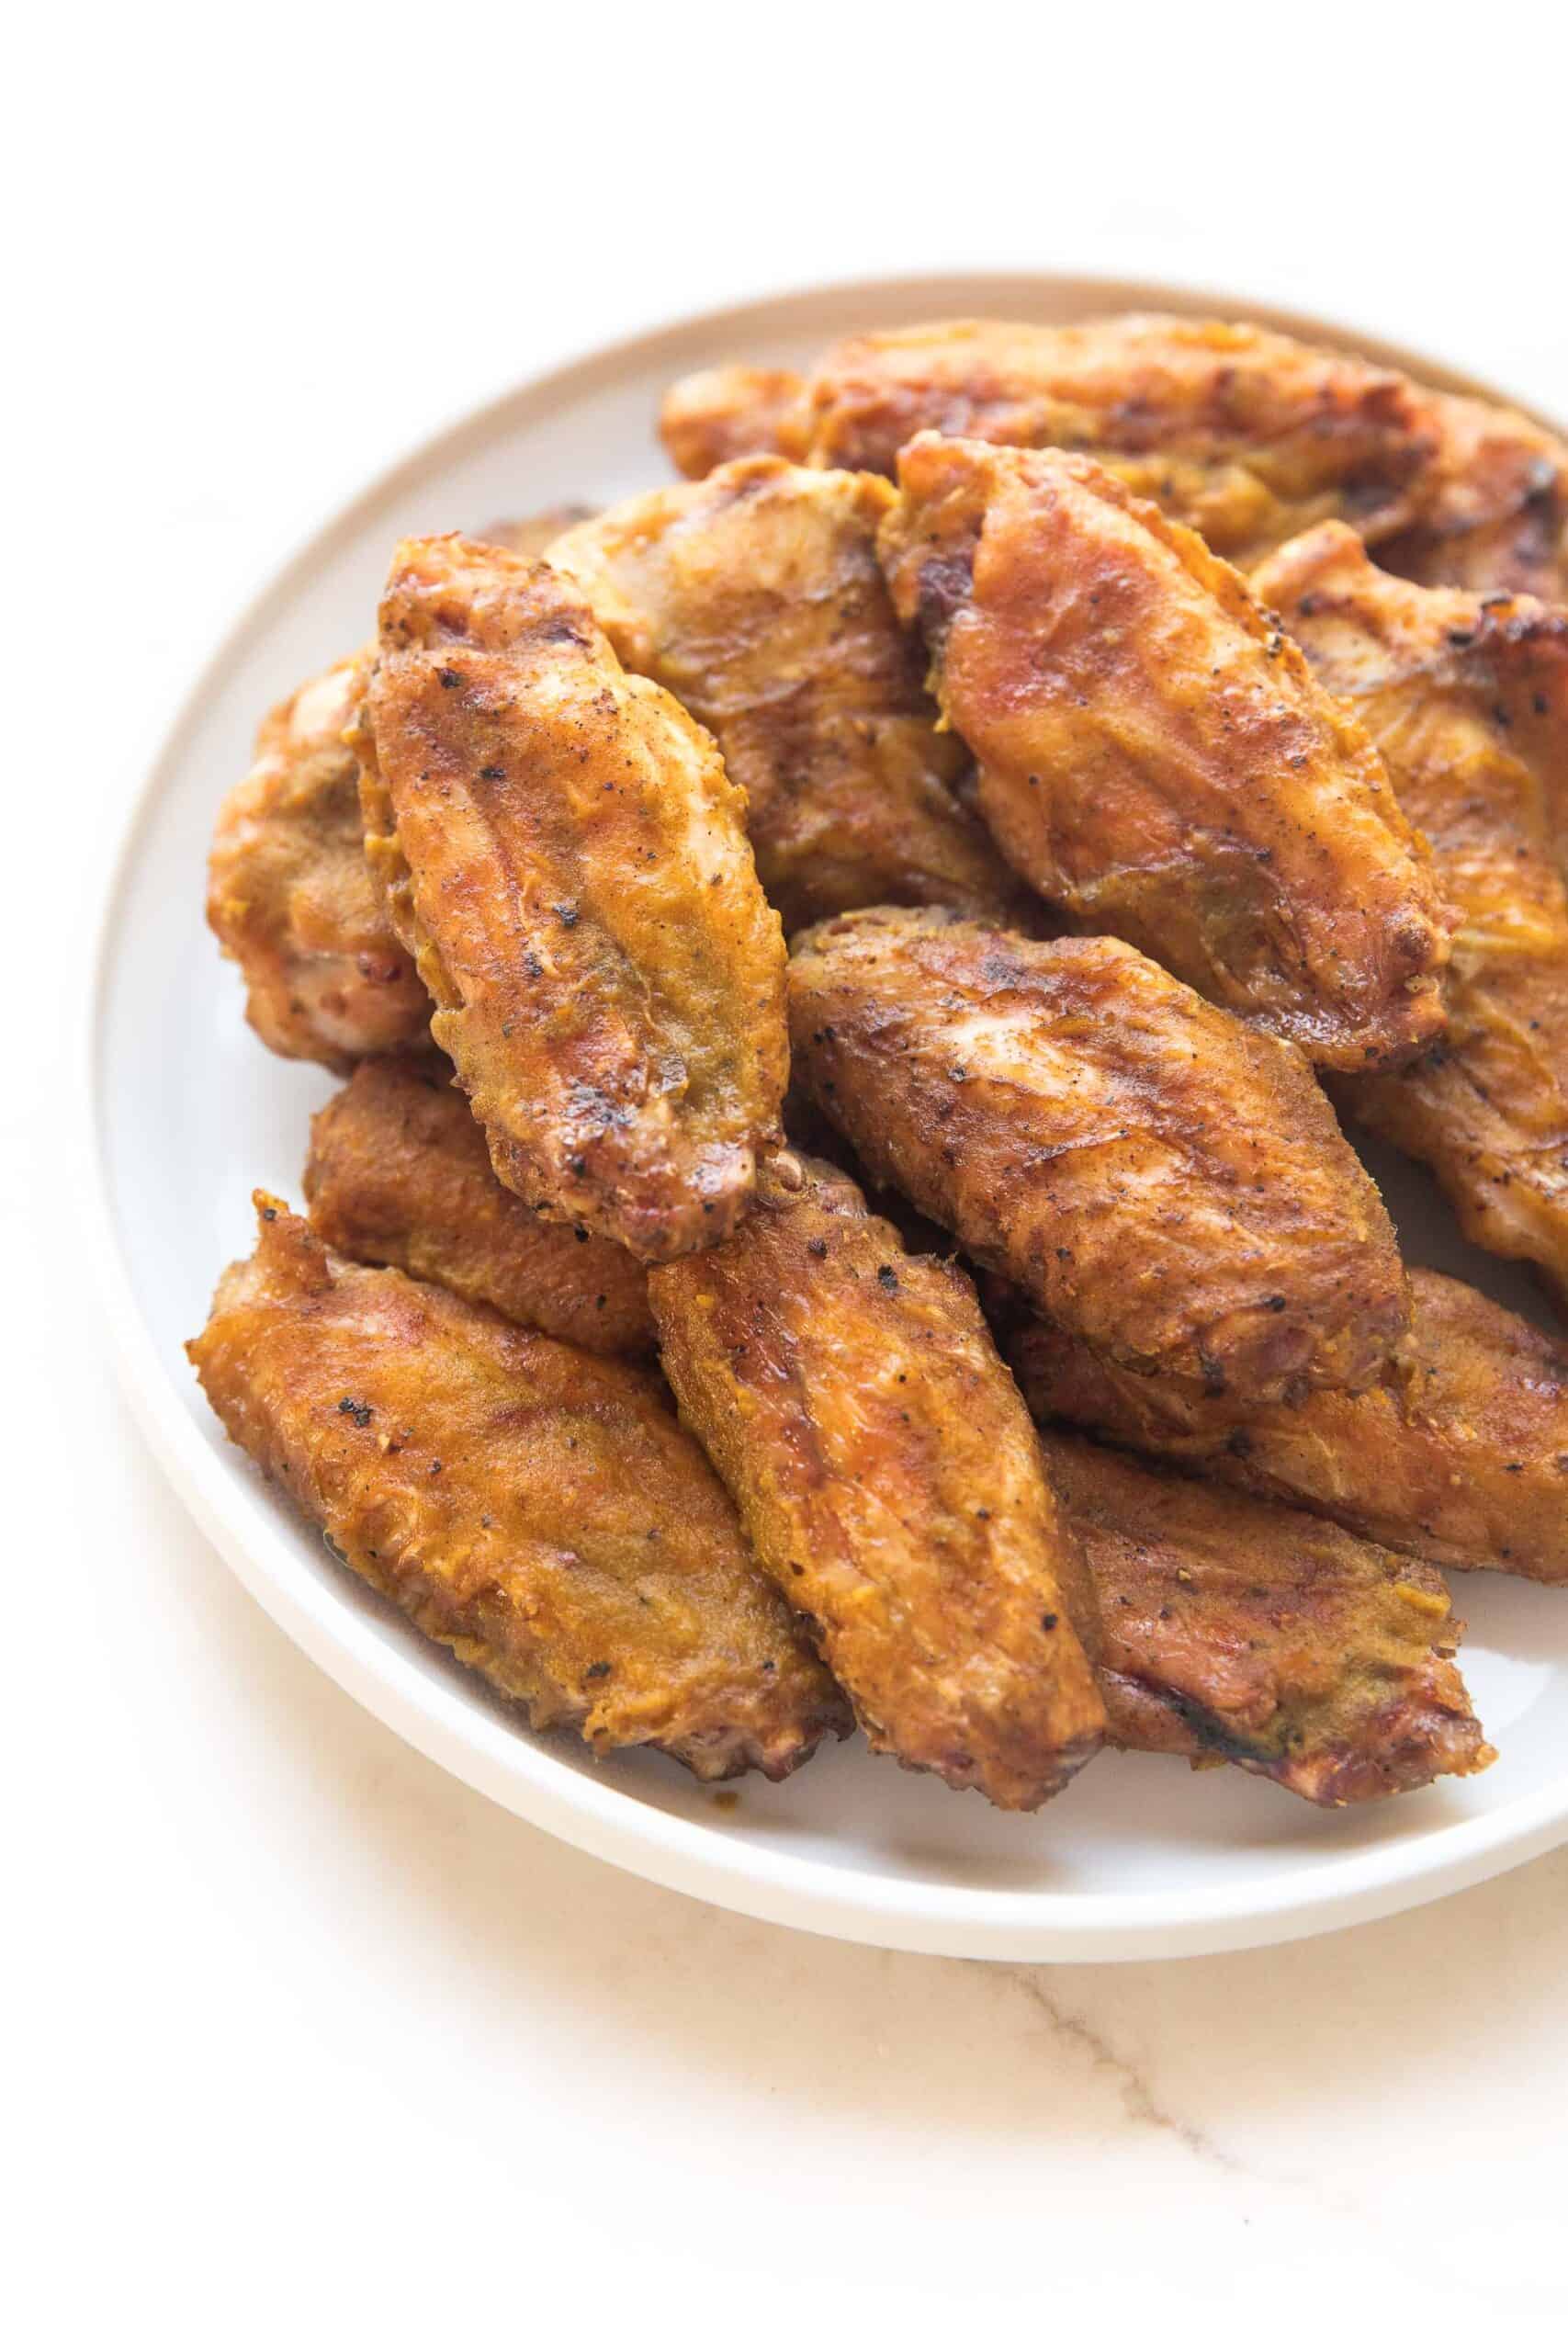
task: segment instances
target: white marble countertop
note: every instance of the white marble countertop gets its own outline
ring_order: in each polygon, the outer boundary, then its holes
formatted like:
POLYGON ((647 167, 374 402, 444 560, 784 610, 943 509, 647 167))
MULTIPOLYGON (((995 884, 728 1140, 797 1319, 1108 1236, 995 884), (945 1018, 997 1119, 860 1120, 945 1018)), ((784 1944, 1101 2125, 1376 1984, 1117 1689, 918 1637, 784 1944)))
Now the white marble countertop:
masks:
POLYGON ((467 2330, 648 2341, 949 2333, 1005 2319, 1230 2325, 1283 2344, 1335 2317, 1346 2341, 1482 2321, 1489 2347, 1549 2342, 1557 2312, 1568 2024, 1568 1852, 1404 1918, 1282 1950, 1156 1966, 1021 1968, 898 1957, 750 1924, 614 1873, 489 1806, 398 1743, 306 1663, 248 1600, 167 1493, 113 1386, 76 1264, 62 1139, 49 1107, 67 1065, 76 851, 130 788, 150 733, 246 589, 329 508, 438 419, 550 359, 660 316, 824 274, 1027 264, 1174 277, 1339 313, 1568 406, 1568 341, 1548 255, 1561 194, 1556 73, 1506 40, 1466 47, 1327 6, 1311 33, 1239 10, 1224 26, 1045 35, 955 100, 916 35, 808 9, 766 28, 730 12, 644 29, 631 70, 598 18, 409 38, 282 4, 262 36, 220 17, 181 44, 155 7, 96 34, 90 74, 49 30, 28 86, 72 88, 70 139, 23 127, 22 292, 39 304, 8 571, 19 594, 11 888, 13 1081, 0 1106, 14 1346, 7 1351, 13 1883, 26 1894, 6 2105, 21 2145, 20 2260, 6 2291, 38 2299, 19 2345, 96 2345, 151 2317, 164 2345, 453 2343, 467 2330))

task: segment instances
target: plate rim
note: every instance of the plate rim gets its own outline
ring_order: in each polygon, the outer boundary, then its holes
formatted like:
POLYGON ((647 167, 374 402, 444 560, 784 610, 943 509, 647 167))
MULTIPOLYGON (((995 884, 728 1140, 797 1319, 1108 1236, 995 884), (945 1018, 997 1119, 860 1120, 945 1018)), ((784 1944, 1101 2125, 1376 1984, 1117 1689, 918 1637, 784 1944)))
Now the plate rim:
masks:
POLYGON ((106 833, 88 915, 74 1036, 73 1184, 89 1276, 101 1305, 121 1388, 155 1459, 197 1524, 253 1598, 312 1662, 396 1735, 470 1787, 588 1854, 689 1895, 769 1922, 886 1948, 1017 1962, 1184 1958, 1284 1941, 1392 1915, 1502 1873, 1568 1838, 1568 1770, 1483 1815, 1413 1832, 1407 1838, 1269 1871, 1240 1887, 1184 1894, 1025 1891, 942 1886, 761 1846, 719 1825, 690 1820, 569 1765, 520 1726, 489 1713, 385 1643, 357 1595, 304 1573, 263 1493, 208 1442, 164 1363, 137 1298, 118 1227, 109 1170, 101 1066, 122 882, 211 693, 319 563, 404 485, 493 435, 509 414, 520 421, 703 335, 773 336, 863 302, 908 295, 912 316, 952 314, 955 297, 992 310, 1005 291, 1082 300, 1086 314, 1160 305, 1253 321, 1364 352, 1443 388, 1504 399, 1562 433, 1529 403, 1438 358, 1321 317, 1203 287, 1076 272, 952 270, 820 281, 670 318, 570 356, 448 418, 358 488, 279 563, 267 563, 131 771, 135 784, 106 833))

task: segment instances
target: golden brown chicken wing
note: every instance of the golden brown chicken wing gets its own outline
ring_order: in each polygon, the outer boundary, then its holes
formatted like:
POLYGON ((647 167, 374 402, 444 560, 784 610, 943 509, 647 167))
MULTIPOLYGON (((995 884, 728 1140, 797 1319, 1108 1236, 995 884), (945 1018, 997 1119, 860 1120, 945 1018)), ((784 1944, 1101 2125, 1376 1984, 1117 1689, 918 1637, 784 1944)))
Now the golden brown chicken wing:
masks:
POLYGON ((415 1043, 427 1035, 431 1001, 392 930, 366 865, 355 756, 342 743, 343 731, 363 694, 368 663, 363 655, 338 663, 274 708, 259 729, 253 769, 222 804, 209 861, 208 919, 227 955, 241 966, 247 987, 247 1020, 276 1053, 347 1070, 357 1057, 415 1043))
POLYGON ((313 1227, 333 1248, 359 1261, 393 1266, 557 1338, 604 1354, 642 1353, 654 1341, 644 1268, 619 1245, 586 1231, 537 1218, 493 1173, 483 1136, 462 1094, 436 1058, 389 1057, 361 1063, 346 1086, 314 1117, 304 1186, 313 1227))
POLYGON ((1215 1009, 1124 944, 1099 938, 1035 943, 929 913, 872 910, 820 926, 799 940, 791 968, 791 1022, 796 1074, 872 1171, 958 1235, 980 1263, 1010 1275, 1055 1319, 1119 1363, 1243 1397, 1276 1395, 1292 1382, 1357 1385, 1370 1380, 1408 1317, 1404 1277, 1387 1214, 1298 1051, 1215 1009))
POLYGON ((899 458, 902 498, 882 530, 883 555, 898 613, 925 628, 942 711, 978 757, 978 803, 1012 865, 1081 926, 1126 937, 1216 1002, 1254 1017, 1333 1069, 1407 1058, 1440 1034, 1447 922, 1428 862, 1392 795, 1380 758, 1359 726, 1320 688, 1296 648, 1269 622, 1240 578, 1194 537, 1083 458, 923 437, 899 458))
POLYGON ((698 1449, 668 1414, 651 1376, 517 1327, 403 1274, 347 1264, 279 1204, 256 1194, 262 1223, 257 1252, 223 1276, 207 1329, 187 1351, 227 1431, 323 1531, 334 1551, 430 1635, 526 1708, 534 1727, 571 1726, 598 1751, 644 1743, 665 1748, 706 1780, 756 1767, 779 1779, 807 1758, 824 1734, 848 1725, 841 1700, 773 1587, 750 1560, 732 1507, 698 1449))
POLYGON ((455 537, 402 543, 381 610, 380 651, 357 741, 370 858, 438 1009, 431 1023, 486 1130, 496 1173, 541 1215, 606 1235, 648 1260, 698 1247, 728 1232, 750 1196, 757 1148, 775 1135, 787 1069, 780 924, 761 895, 743 827, 743 802, 708 737, 662 688, 625 673, 577 589, 563 577, 491 547, 455 537))
POLYGON ((666 686, 716 737, 729 775, 748 795, 748 827, 762 886, 787 929, 867 903, 940 904, 998 920, 1024 920, 1032 901, 976 819, 953 795, 968 758, 923 692, 923 661, 897 621, 876 559, 876 532, 894 498, 881 478, 799 469, 765 458, 728 464, 705 481, 634 499, 554 543, 549 560, 578 582, 624 664, 666 686))
POLYGON ((1462 1631, 1438 1572, 1302 1513, 1161 1473, 1078 1440, 1047 1432, 1041 1439, 1048 1473, 1084 1549, 1100 1608, 1093 1654, 1115 1744, 1235 1763, 1319 1804, 1335 1805, 1418 1789, 1442 1774, 1471 1774, 1494 1761, 1452 1657, 1462 1631))
POLYGON ((1326 685, 1356 711, 1379 746, 1404 812, 1429 836, 1440 885, 1461 916, 1444 986, 1449 1023, 1444 1041, 1402 1069, 1346 1080, 1339 1097, 1352 1115, 1434 1169, 1471 1239, 1503 1255, 1533 1259, 1568 1294, 1568 615, 1530 599, 1417 587, 1378 570, 1345 526, 1327 524, 1281 550, 1254 578, 1326 685))
POLYGON ((1380 562, 1425 584, 1532 594, 1548 600, 1568 599, 1568 448, 1560 438, 1516 411, 1474 399, 1426 391, 1423 395, 1437 429, 1437 451, 1418 482, 1416 523, 1379 548, 1380 562))
POLYGON ((698 474, 743 451, 772 449, 812 464, 894 474, 898 450, 923 429, 1007 445, 1086 451, 1238 563, 1251 561, 1309 524, 1337 514, 1374 537, 1407 525, 1439 437, 1426 395, 1397 373, 1249 325, 1133 313, 1061 328, 984 320, 950 321, 851 338, 831 348, 805 380, 776 370, 717 369, 673 387, 660 420, 667 448, 682 473, 698 474))
POLYGON ((1074 1622, 1087 1605, 1078 1562, 1044 1481, 1026 1412, 992 1345, 969 1281, 954 1268, 907 1255, 893 1227, 870 1216, 857 1188, 825 1163, 785 1151, 765 1166, 752 1214, 723 1247, 653 1272, 649 1284, 665 1368, 683 1412, 733 1494, 754 1549, 788 1600, 816 1621, 824 1652, 874 1746, 1006 1807, 1033 1807, 1057 1791, 1099 1745, 1105 1718, 1074 1622))
POLYGON ((1568 1583, 1568 1355, 1534 1327, 1464 1283, 1426 1270, 1412 1271, 1413 1318, 1376 1385, 1355 1396, 1324 1389, 1295 1401, 1247 1408, 1232 1398, 1196 1398, 1188 1391, 1109 1365, 1058 1330, 1032 1317, 1003 1316, 997 1325, 1027 1400, 1040 1419, 1064 1419, 1255 1493, 1318 1512, 1390 1548, 1461 1568, 1495 1568, 1547 1583, 1568 1583))
POLYGON ((660 406, 660 433, 678 470, 690 479, 704 476, 728 461, 755 454, 804 455, 801 434, 795 428, 803 379, 790 370, 728 366, 689 375, 672 387, 660 406))

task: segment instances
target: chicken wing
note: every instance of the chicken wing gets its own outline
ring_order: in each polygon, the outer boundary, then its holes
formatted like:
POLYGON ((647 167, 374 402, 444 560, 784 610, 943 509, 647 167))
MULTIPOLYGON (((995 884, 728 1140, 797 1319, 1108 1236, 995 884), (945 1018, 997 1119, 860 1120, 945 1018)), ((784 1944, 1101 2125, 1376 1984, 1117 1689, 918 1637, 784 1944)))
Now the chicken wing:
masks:
POLYGON ((1101 938, 1035 943, 929 913, 868 910, 804 933, 791 966, 791 1023, 796 1074, 870 1170, 956 1234, 978 1261, 1019 1282, 1052 1317, 1119 1363, 1246 1398, 1278 1394, 1292 1383, 1359 1385, 1370 1380, 1408 1317, 1404 1274, 1386 1212, 1298 1051, 1213 1008, 1123 943, 1101 938))
POLYGON ((1372 538, 1408 525, 1439 439, 1427 396, 1398 373, 1252 326, 1134 313, 1059 327, 967 319, 850 338, 830 349, 805 380, 776 370, 717 369, 674 386, 660 418, 667 448, 682 472, 697 475, 743 450, 773 449, 812 464, 894 474, 898 451, 921 430, 1028 447, 1055 447, 1088 452, 1236 562, 1249 562, 1314 521, 1342 515, 1372 538))
POLYGON ((1481 401, 1444 394, 1425 393, 1437 430, 1438 447, 1419 484, 1416 523, 1378 549, 1381 563, 1425 584, 1536 594, 1546 600, 1568 600, 1568 446, 1520 413, 1481 401))
POLYGON ((1239 1487, 1324 1515, 1386 1547, 1459 1568, 1495 1568, 1549 1584, 1568 1583, 1568 1354, 1534 1327, 1462 1283, 1423 1269, 1412 1271, 1413 1318, 1376 1385, 1355 1396, 1325 1390, 1264 1408, 1210 1398, 1109 1365, 1059 1330, 1032 1316, 998 1317, 998 1329, 1026 1398, 1039 1419, 1064 1419, 1239 1487))
POLYGON ((1379 746, 1404 814, 1430 838, 1439 882, 1461 917, 1444 985, 1449 1023, 1444 1042, 1402 1069, 1344 1080, 1338 1096, 1352 1115, 1434 1169, 1471 1239, 1502 1255, 1533 1259, 1568 1294, 1568 892, 1562 868, 1568 847, 1568 615, 1529 599, 1417 587, 1378 570, 1346 526, 1327 524, 1281 550, 1253 579, 1328 688, 1356 711, 1379 746))
POLYGON ((682 1408, 735 1498, 752 1546, 788 1600, 817 1622, 823 1651, 874 1747, 1005 1807, 1032 1808, 1057 1791, 1099 1746, 1105 1717, 1075 1623, 1087 1604, 1078 1561, 1043 1476, 1027 1414, 995 1351, 968 1279, 952 1267, 906 1254, 893 1227, 869 1215, 858 1189, 827 1164, 784 1151, 764 1168, 752 1214, 723 1247, 651 1272, 649 1287, 666 1372, 682 1408))
POLYGON ((431 1001, 392 930, 366 865, 355 756, 343 746, 343 731, 363 695, 368 664, 363 655, 338 663, 274 708, 258 730, 254 765, 220 808, 209 861, 207 917, 225 953, 242 967, 247 989, 247 1019, 265 1045, 278 1054, 347 1070, 357 1057, 415 1043, 427 1035, 431 1001))
POLYGON ((1418 1789, 1442 1774, 1472 1774, 1494 1761, 1452 1657, 1462 1631, 1438 1572, 1302 1513, 1157 1472, 1079 1440, 1048 1433, 1041 1439, 1048 1473, 1085 1552, 1100 1608, 1093 1654, 1115 1744, 1238 1764, 1320 1805, 1337 1805, 1418 1789))
POLYGON ((729 775, 748 795, 748 827, 762 886, 787 929, 868 903, 940 904, 998 920, 1024 920, 1031 899, 953 788, 969 763, 922 690, 923 662, 896 619, 876 558, 876 532, 894 498, 880 478, 799 469, 765 457, 726 465, 705 481, 635 499, 555 542, 548 560, 578 582, 624 664, 667 687, 716 738, 729 775))
POLYGON ((647 1743, 668 1750, 705 1780, 756 1767, 779 1779, 807 1758, 826 1731, 847 1728, 847 1710, 771 1584, 752 1564, 729 1500, 695 1445, 675 1424, 651 1376, 510 1324, 434 1286, 343 1261, 280 1204, 256 1194, 262 1224, 256 1253, 223 1276, 207 1328, 187 1351, 226 1430, 323 1531, 333 1550, 425 1632, 526 1708, 534 1727, 570 1726, 598 1751, 647 1743))
POLYGON ((557 1338, 604 1354, 640 1353, 652 1348, 645 1269, 619 1245, 586 1231, 537 1218, 493 1173, 482 1133, 462 1095, 435 1059, 389 1057, 361 1063, 349 1081, 314 1118, 304 1186, 313 1227, 334 1250, 358 1261, 394 1266, 557 1338))
POLYGON ((678 471, 690 478, 700 478, 732 459, 764 454, 804 455, 804 435, 795 428, 803 379, 790 370, 728 366, 689 375, 673 386, 661 405, 659 430, 678 471))
POLYGON ((728 1232, 750 1197, 757 1147, 774 1136, 787 1070, 782 932, 759 887, 743 829, 743 803, 709 738, 660 686, 626 675, 576 588, 547 567, 453 536, 402 543, 381 610, 379 657, 357 736, 368 854, 387 889, 394 922, 439 1007, 431 1025, 486 1130, 496 1173, 539 1214, 605 1235, 648 1261, 698 1247, 728 1232))
POLYGON ((1407 1058, 1440 1034, 1448 927, 1428 862, 1396 804, 1376 750, 1255 603, 1242 580, 1194 537, 1084 458, 922 437, 899 458, 902 497, 882 529, 882 554, 899 615, 925 628, 942 709, 976 755, 979 806, 1014 867, 1081 926, 1126 937, 1215 1001, 1254 1017, 1333 1069, 1407 1058))

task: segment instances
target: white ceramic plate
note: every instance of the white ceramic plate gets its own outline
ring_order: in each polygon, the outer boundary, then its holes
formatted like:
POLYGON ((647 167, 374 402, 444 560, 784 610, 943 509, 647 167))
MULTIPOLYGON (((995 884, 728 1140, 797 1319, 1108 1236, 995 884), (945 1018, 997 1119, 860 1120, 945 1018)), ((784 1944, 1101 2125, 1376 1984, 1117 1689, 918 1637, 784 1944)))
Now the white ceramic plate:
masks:
MULTIPOLYGON (((221 964, 202 920, 205 851, 218 798, 245 766, 256 718, 288 689, 364 639, 392 543, 400 533, 467 526, 579 498, 603 504, 667 475, 652 425, 660 393, 676 374, 725 358, 797 363, 846 330, 968 312, 1060 321, 1136 306, 1254 317, 1329 343, 1354 341, 1328 325, 1166 288, 1043 277, 883 281, 778 299, 703 318, 609 350, 530 384, 429 444, 331 523, 245 614, 190 695, 130 817, 104 903, 91 1023, 91 1196, 106 1300, 131 1394, 156 1449, 201 1525, 255 1597, 330 1675, 430 1757, 518 1814, 598 1855, 687 1892, 775 1921, 881 1944, 975 1957, 1080 1960, 1180 1955, 1283 1939, 1386 1913, 1488 1876, 1559 1841, 1568 1824, 1568 1598, 1489 1576, 1460 1580, 1471 1628, 1464 1669, 1501 1760, 1485 1775, 1381 1805, 1324 1815, 1234 1770, 1195 1775, 1177 1759, 1104 1756, 1037 1817, 1008 1817, 850 1746, 824 1754, 782 1788, 748 1779, 725 1806, 664 1758, 637 1755, 598 1766, 570 1739, 539 1739, 333 1561, 221 1436, 182 1356, 224 1262, 251 1246, 255 1183, 297 1200, 309 1114, 331 1091, 325 1074, 269 1057, 243 1023, 238 976, 221 964)), ((1410 1255, 1465 1274, 1529 1313, 1542 1309, 1524 1279, 1468 1250, 1424 1179, 1378 1163, 1410 1255)), ((1440 366, 1359 344, 1438 381, 1457 380, 1440 366)))

